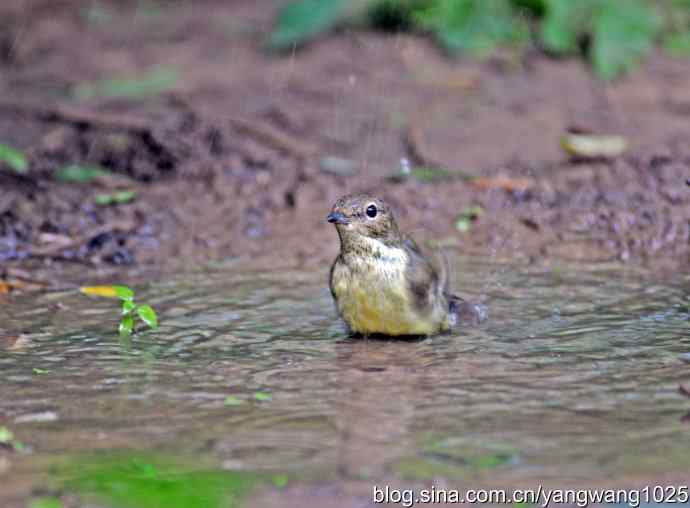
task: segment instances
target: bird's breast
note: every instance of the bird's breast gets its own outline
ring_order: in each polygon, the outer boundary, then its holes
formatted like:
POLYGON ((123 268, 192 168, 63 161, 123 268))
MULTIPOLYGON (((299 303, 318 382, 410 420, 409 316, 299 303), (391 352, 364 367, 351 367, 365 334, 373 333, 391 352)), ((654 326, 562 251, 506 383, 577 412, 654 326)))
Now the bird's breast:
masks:
POLYGON ((435 333, 437 326, 422 318, 415 309, 405 276, 409 259, 407 254, 402 248, 388 247, 381 245, 370 255, 360 255, 344 256, 334 267, 332 282, 332 287, 341 316, 353 331, 365 334, 407 335, 428 334, 435 333))

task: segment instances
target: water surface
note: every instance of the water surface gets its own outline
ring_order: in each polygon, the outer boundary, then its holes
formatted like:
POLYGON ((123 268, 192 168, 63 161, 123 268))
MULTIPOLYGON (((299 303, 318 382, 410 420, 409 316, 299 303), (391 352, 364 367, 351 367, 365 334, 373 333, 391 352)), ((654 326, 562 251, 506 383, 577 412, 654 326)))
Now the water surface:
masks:
POLYGON ((1 395, 0 421, 29 446, 31 454, 7 455, 10 465, 3 474, 14 486, 5 499, 40 482, 52 460, 82 452, 128 449, 186 455, 230 471, 281 472, 306 483, 331 483, 353 479, 414 481, 439 478, 516 486, 548 481, 588 485, 610 479, 618 484, 679 474, 690 470, 690 428, 681 420, 690 408, 690 401, 678 394, 678 384, 690 381, 686 277, 660 278, 632 268, 566 266, 548 270, 465 259, 460 263, 456 280, 464 296, 487 303, 491 316, 483 326, 416 342, 349 340, 335 316, 324 272, 292 271, 263 272, 239 270, 234 265, 179 276, 137 288, 137 297, 158 309, 161 326, 124 342, 116 335, 116 301, 89 298, 72 290, 22 296, 0 304, 0 324, 19 338, 0 342, 1 395))

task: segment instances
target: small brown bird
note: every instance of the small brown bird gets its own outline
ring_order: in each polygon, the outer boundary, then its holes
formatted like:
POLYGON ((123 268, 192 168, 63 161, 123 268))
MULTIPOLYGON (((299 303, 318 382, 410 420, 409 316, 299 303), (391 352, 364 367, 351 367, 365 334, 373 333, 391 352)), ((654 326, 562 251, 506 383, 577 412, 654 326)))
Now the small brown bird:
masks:
POLYGON ((382 199, 366 194, 342 196, 335 204, 326 219, 335 225, 340 239, 341 249, 330 271, 330 288, 340 315, 352 332, 364 335, 381 334, 390 336, 431 335, 447 331, 462 319, 480 323, 485 317, 485 311, 479 306, 468 303, 448 292, 447 270, 438 270, 422 252, 413 240, 399 231, 390 206, 382 199))

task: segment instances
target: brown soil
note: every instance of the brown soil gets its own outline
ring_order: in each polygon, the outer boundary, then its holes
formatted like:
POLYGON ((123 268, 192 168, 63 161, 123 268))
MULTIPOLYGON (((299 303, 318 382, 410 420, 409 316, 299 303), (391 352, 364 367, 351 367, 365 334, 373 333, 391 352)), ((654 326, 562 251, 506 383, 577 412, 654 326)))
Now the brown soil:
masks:
POLYGON ((314 264, 332 258, 337 249, 335 234, 324 218, 334 199, 354 189, 377 189, 394 203, 404 227, 419 237, 479 253, 532 259, 623 260, 660 259, 687 264, 689 248, 690 189, 684 183, 690 175, 690 65, 656 53, 638 73, 611 85, 602 84, 578 61, 554 61, 532 53, 519 60, 508 53, 484 62, 446 60, 427 40, 411 36, 345 32, 322 40, 293 55, 278 58, 261 52, 261 41, 279 2, 234 1, 174 2, 99 2, 108 21, 96 21, 94 11, 75 1, 18 0, 2 3, 0 14, 0 141, 28 151, 31 171, 22 176, 0 169, 0 264, 38 268, 59 260, 95 265, 128 264, 170 269, 235 256, 314 264), (171 91, 152 97, 74 99, 71 92, 78 84, 112 76, 134 76, 158 66, 173 66, 180 73, 171 91), (613 160, 571 162, 561 151, 558 138, 571 127, 626 136, 632 145, 626 156, 613 160), (448 169, 452 176, 431 183, 412 179, 396 184, 385 177, 396 171, 402 157, 448 169), (58 182, 55 170, 71 163, 98 164, 114 173, 84 184, 58 182), (122 188, 137 190, 135 202, 113 206, 96 206, 94 196, 122 188), (322 166, 326 156, 353 160, 357 176, 334 175, 322 166), (467 233, 456 230, 455 219, 471 204, 484 209, 467 233))

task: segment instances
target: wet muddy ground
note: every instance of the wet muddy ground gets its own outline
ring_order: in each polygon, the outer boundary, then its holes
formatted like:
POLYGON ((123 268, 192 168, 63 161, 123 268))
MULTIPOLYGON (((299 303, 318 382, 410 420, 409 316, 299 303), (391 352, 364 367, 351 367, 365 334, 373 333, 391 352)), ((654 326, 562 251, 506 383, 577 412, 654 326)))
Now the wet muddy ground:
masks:
MULTIPOLYGON (((269 264, 289 260, 320 265, 336 253, 335 234, 323 219, 332 202, 345 191, 367 188, 389 196, 408 232, 464 251, 533 259, 622 260, 663 259, 682 264, 688 260, 690 193, 684 182, 690 175, 690 64, 656 54, 638 73, 607 86, 595 80, 580 61, 553 61, 531 53, 520 59, 504 54, 483 62, 446 59, 425 40, 411 36, 345 32, 285 57, 267 55, 260 46, 276 6, 269 2, 204 2, 200 8, 185 2, 54 3, 27 0, 3 3, 0 49, 0 140, 27 152, 30 170, 21 176, 4 167, 0 174, 0 257, 2 265, 31 271, 60 262, 77 262, 89 267, 131 265, 167 269, 231 257, 263 257, 269 264), (625 136, 632 146, 627 154, 613 160, 571 161, 561 150, 558 138, 571 128, 625 136), (85 184, 60 180, 60 169, 73 164, 97 165, 110 171, 85 184), (386 178, 398 171, 401 158, 445 171, 397 182, 386 178), (135 190, 134 201, 107 206, 98 205, 99 196, 135 190), (457 217, 481 207, 468 232, 456 229, 457 217), (125 84, 136 77, 148 83, 150 93, 125 84)), ((21 286, 21 277, 9 272, 4 279, 21 286)))

